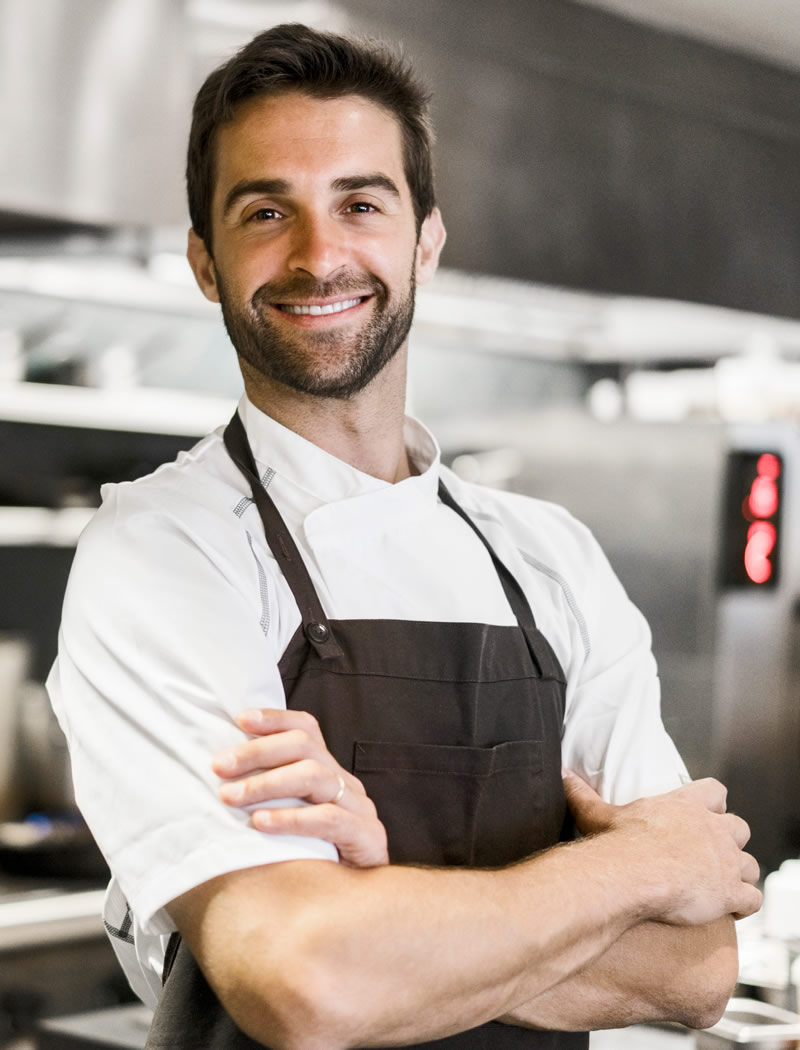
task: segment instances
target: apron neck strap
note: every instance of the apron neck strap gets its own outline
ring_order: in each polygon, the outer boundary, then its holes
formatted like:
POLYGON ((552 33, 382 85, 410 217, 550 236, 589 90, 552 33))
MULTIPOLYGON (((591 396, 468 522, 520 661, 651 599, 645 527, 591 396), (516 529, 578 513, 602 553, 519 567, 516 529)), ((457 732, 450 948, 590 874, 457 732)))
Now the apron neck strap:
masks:
MULTIPOLYGON (((330 622, 324 612, 302 557, 277 508, 261 482, 251 448, 238 409, 224 430, 223 438, 227 451, 248 482, 265 530, 266 537, 299 607, 305 636, 322 658, 342 656, 342 651, 335 638, 330 622)), ((440 478, 439 485, 439 496, 443 503, 460 516, 476 534, 490 555, 511 608, 530 645, 533 637, 538 633, 531 608, 518 582, 498 557, 491 545, 469 516, 456 501, 440 478)), ((538 664, 538 653, 533 657, 538 664)))
POLYGON ((524 630, 536 630, 534 616, 527 599, 518 582, 497 555, 491 545, 472 519, 455 500, 441 479, 439 483, 439 496, 443 503, 460 516, 472 529, 488 551, 499 577, 508 601, 519 624, 524 630))
POLYGON ((237 410, 225 430, 223 438, 227 451, 250 485, 252 495, 262 521, 268 542, 300 609, 304 634, 321 658, 340 657, 342 653, 298 549, 279 512, 260 480, 255 461, 242 421, 237 410))
POLYGON ((460 516, 471 528, 489 553, 512 611, 523 633, 532 661, 540 676, 564 678, 554 655, 536 627, 534 616, 527 599, 517 580, 497 555, 492 546, 468 514, 460 506, 440 478, 439 485, 439 495, 442 502, 460 516))

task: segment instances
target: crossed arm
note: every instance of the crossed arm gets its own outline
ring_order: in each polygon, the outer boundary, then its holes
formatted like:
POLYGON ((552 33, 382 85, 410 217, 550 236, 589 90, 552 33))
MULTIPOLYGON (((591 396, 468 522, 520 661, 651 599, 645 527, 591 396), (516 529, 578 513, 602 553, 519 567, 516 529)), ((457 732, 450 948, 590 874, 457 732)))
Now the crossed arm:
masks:
POLYGON ((222 787, 223 799, 236 805, 299 795, 314 804, 301 809, 269 810, 268 824, 256 812, 252 822, 266 830, 318 835, 336 843, 344 863, 297 861, 246 870, 217 878, 174 900, 168 909, 215 990, 237 1023, 254 1038, 278 1047, 327 1048, 396 1045, 437 1038, 495 1019, 516 1025, 581 1030, 667 1018, 700 1028, 713 1022, 724 1007, 737 974, 733 917, 758 908, 757 865, 742 849, 749 834, 745 823, 724 812, 724 788, 712 781, 700 782, 665 796, 620 807, 609 806, 577 777, 567 777, 568 800, 586 838, 504 869, 487 871, 425 869, 387 865, 385 834, 359 782, 334 762, 313 724, 302 713, 270 711, 258 725, 243 719, 243 728, 262 734, 216 762, 217 773, 227 778, 248 774, 245 780, 222 787), (347 790, 338 805, 331 806, 342 776, 347 790))

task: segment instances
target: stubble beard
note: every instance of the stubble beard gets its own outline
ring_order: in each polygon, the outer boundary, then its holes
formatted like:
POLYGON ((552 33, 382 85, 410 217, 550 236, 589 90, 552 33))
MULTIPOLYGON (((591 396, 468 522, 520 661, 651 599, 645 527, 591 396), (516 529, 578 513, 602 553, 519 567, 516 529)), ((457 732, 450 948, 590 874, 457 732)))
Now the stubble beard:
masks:
POLYGON ((407 339, 413 317, 415 298, 415 279, 412 269, 407 293, 393 305, 386 285, 376 277, 365 278, 354 274, 342 274, 328 282, 299 278, 266 284, 260 287, 244 307, 239 306, 218 276, 218 288, 224 323, 230 339, 241 358, 260 374, 299 393, 344 400, 359 394, 385 367, 407 339), (294 337, 270 319, 271 303, 364 294, 367 287, 373 296, 371 317, 356 332, 299 330, 294 337))

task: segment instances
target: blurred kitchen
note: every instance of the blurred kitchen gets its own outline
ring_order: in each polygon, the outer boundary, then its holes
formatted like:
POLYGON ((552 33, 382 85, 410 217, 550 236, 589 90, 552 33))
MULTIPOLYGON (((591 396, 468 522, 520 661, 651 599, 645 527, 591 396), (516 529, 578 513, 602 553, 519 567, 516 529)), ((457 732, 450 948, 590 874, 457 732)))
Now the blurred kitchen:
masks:
MULTIPOLYGON (((77 536, 98 502, 101 482, 140 476, 228 418, 242 383, 217 310, 200 296, 185 262, 184 148, 193 93, 207 72, 260 28, 286 20, 401 39, 434 89, 439 201, 450 233, 441 274, 420 293, 412 341, 411 409, 433 428, 451 465, 467 477, 563 503, 593 529, 633 599, 649 617, 662 678, 664 719, 694 776, 719 775, 730 787, 730 807, 752 822, 754 850, 766 875, 800 853, 800 8, 793 0, 275 0, 0 0, 0 1047, 142 1046, 145 1020, 118 973, 99 918, 105 865, 75 810, 64 742, 50 712, 42 684, 55 653, 61 599, 77 536), (22 1041, 42 1019, 89 1011, 92 1021, 44 1022, 34 1042, 22 1041)), ((769 935, 743 956, 772 1005, 798 1007, 788 976, 800 936, 800 878, 789 864, 780 874, 780 901, 765 918, 769 935)))

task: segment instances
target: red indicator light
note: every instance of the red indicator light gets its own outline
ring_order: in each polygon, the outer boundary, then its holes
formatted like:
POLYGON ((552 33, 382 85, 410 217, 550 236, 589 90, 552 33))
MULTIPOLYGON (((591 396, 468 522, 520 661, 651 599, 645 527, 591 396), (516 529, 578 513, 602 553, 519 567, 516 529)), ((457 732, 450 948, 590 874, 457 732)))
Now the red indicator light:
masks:
POLYGON ((762 478, 767 478, 774 481, 780 476, 781 470, 781 464, 779 458, 775 455, 771 453, 765 453, 759 456, 757 463, 757 474, 762 478))
POLYGON ((782 455, 778 451, 731 450, 728 456, 723 509, 724 514, 720 548, 719 581, 722 588, 745 587, 769 590, 779 586, 781 571, 781 530, 783 474, 785 465, 782 455))
POLYGON ((772 564, 769 559, 774 548, 777 536, 775 527, 770 523, 762 521, 752 523, 748 531, 744 557, 744 566, 748 577, 753 583, 760 584, 765 583, 772 574, 772 564))
POLYGON ((759 475, 753 481, 747 503, 747 507, 752 518, 757 519, 770 518, 778 508, 778 490, 774 478, 759 475))

